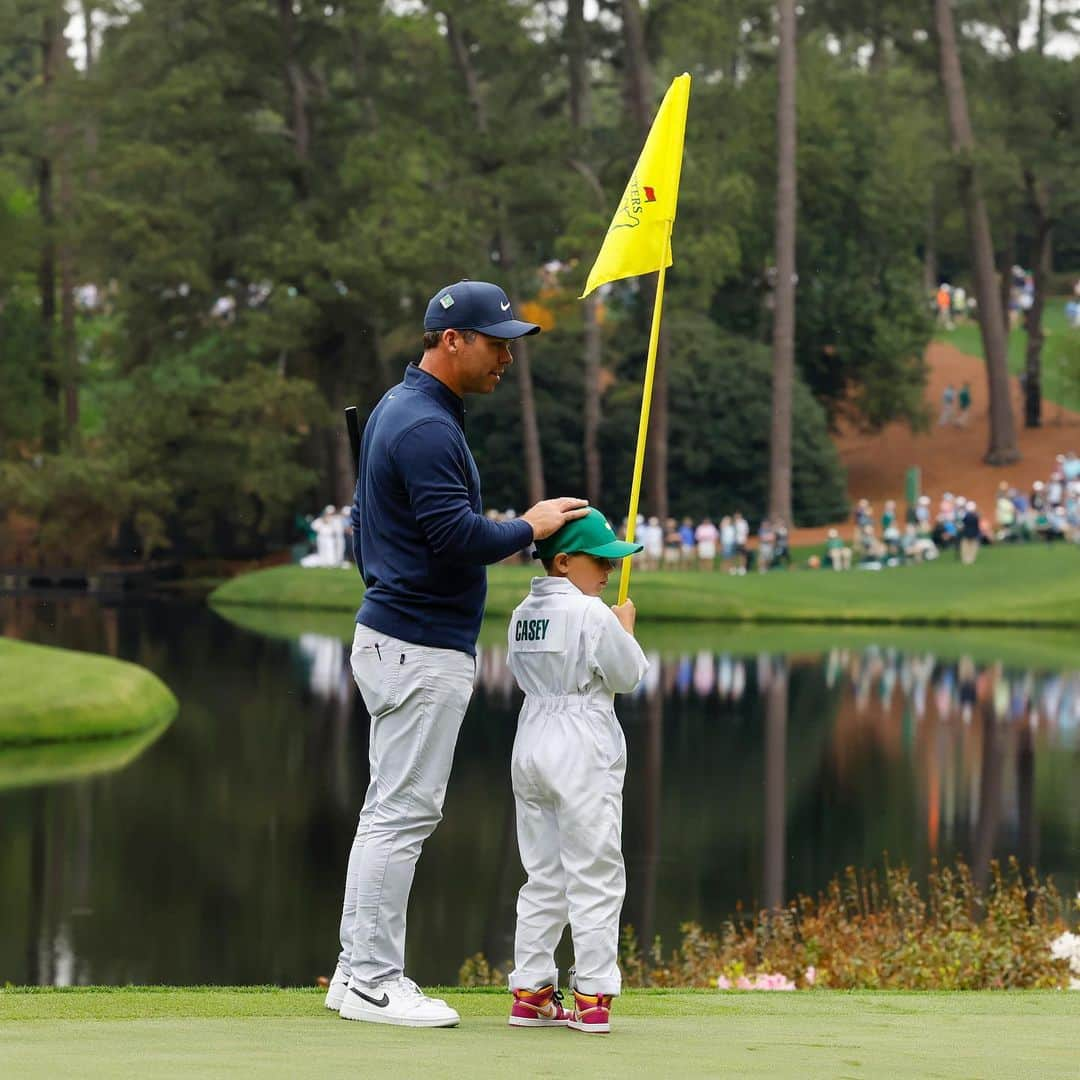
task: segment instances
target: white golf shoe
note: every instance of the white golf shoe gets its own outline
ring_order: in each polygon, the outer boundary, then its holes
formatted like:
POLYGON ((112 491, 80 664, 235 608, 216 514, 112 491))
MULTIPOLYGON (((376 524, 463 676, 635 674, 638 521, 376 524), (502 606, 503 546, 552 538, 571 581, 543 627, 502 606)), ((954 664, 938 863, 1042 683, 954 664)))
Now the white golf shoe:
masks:
POLYGON ((459 1014, 442 1000, 427 997, 411 979, 401 976, 396 979, 383 981, 373 988, 350 985, 345 993, 339 1012, 343 1019, 412 1027, 453 1027, 460 1022, 459 1014))
POLYGON ((335 1012, 339 1011, 344 1000, 348 986, 349 976, 337 967, 332 978, 326 995, 324 1004, 327 1009, 335 1012))

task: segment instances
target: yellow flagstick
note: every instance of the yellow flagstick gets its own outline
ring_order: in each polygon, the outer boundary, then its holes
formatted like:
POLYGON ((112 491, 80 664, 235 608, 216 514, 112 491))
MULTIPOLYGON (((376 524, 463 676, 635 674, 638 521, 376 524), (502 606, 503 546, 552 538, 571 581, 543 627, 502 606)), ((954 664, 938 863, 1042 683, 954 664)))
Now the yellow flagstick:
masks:
MULTIPOLYGON (((658 271, 627 525, 626 540, 634 541, 652 396, 667 266, 672 262, 671 237, 677 209, 691 77, 686 73, 675 78, 667 90, 585 285, 582 298, 607 282, 658 271)), ((618 603, 627 600, 632 561, 625 557, 621 569, 618 603)))
MULTIPOLYGON (((633 543, 635 536, 638 510, 657 353, 667 265, 670 255, 670 243, 673 221, 669 220, 667 224, 664 259, 659 267, 643 390, 643 394, 627 522, 626 541, 633 543)), ((628 556, 622 560, 618 596, 618 604, 624 603, 628 597, 632 558, 628 556)))

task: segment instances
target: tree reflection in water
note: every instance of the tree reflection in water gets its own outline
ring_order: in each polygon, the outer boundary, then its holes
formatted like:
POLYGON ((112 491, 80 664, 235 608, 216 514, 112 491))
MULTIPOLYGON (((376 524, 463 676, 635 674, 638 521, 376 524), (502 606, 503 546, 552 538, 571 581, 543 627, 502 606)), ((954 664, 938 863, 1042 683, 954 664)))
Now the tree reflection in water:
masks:
MULTIPOLYGON (((143 664, 158 673, 181 698, 181 714, 171 729, 135 761, 105 776, 0 793, 0 925, 19 931, 0 935, 0 980, 23 982, 310 983, 334 957, 341 871, 367 781, 367 719, 350 677, 345 638, 308 633, 278 640, 237 628, 198 604, 153 602, 104 608, 84 600, 67 603, 0 602, 0 619, 7 633, 46 643, 108 652, 143 664)), ((672 945, 684 919, 716 928, 737 906, 776 906, 798 891, 815 892, 847 865, 875 865, 883 852, 923 873, 933 856, 967 855, 982 876, 990 858, 1014 854, 1073 889, 1080 874, 1080 673, 1031 669, 880 646, 748 655, 737 647, 712 650, 690 626, 684 648, 654 650, 644 686, 618 704, 629 745, 624 838, 629 884, 624 914, 647 946, 656 933, 672 945)), ((522 880, 514 838, 509 759, 519 698, 500 645, 483 645, 478 656, 477 691, 460 740, 443 822, 420 861, 409 917, 410 967, 421 981, 453 982, 461 959, 479 950, 499 965, 511 955, 515 893, 522 880)))

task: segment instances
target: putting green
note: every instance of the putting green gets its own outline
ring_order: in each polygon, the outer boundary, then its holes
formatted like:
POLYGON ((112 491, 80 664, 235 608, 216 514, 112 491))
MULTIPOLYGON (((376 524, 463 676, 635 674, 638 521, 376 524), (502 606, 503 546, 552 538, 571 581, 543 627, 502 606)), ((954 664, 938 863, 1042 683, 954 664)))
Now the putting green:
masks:
POLYGON ((414 1030, 345 1022, 323 1009, 321 992, 302 990, 126 990, 0 991, 0 1057, 7 1075, 69 1075, 83 1077, 235 1076, 320 1077, 346 1075, 448 1078, 530 1077, 731 1077, 1048 1078, 1077 1076, 1080 992, 924 993, 722 993, 699 991, 632 991, 618 1001, 611 1037, 587 1036, 572 1031, 510 1029, 505 1022, 508 995, 501 992, 439 991, 462 1014, 462 1026, 449 1030, 414 1030))
POLYGON ((155 675, 139 666, 105 656, 26 643, 0 637, 0 672, 3 678, 3 697, 0 701, 0 746, 41 744, 70 740, 100 739, 164 729, 176 715, 179 703, 171 692, 155 675))
MULTIPOLYGON (((800 570, 736 577, 699 571, 634 573, 631 590, 641 622, 684 621, 850 624, 1009 626, 1080 630, 1080 552, 1074 544, 998 546, 983 551, 974 566, 963 566, 950 554, 929 565, 844 573, 800 570)), ((219 587, 209 599, 216 608, 245 605, 274 609, 285 608, 355 613, 364 589, 356 570, 283 566, 242 575, 219 587)), ((523 566, 496 566, 489 570, 486 615, 506 617, 528 592, 531 568, 523 566)), ((614 580, 607 591, 614 599, 614 580)))

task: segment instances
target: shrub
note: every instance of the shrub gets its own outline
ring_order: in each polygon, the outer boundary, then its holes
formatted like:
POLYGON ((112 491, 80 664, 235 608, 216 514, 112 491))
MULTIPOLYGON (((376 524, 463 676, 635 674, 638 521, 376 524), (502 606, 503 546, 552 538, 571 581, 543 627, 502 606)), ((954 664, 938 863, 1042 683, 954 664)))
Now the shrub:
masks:
POLYGON ((1063 987, 1068 985, 1068 960, 1051 954, 1051 942, 1067 929, 1064 904, 1053 883, 1032 873, 1026 878, 1013 858, 1005 870, 993 862, 987 888, 980 888, 966 864, 931 869, 925 897, 907 867, 886 867, 883 876, 849 868, 815 899, 802 895, 780 911, 761 911, 751 919, 728 921, 718 934, 707 933, 694 924, 684 924, 682 944, 666 958, 658 941, 646 963, 631 934, 624 934, 622 965, 629 985, 707 986, 760 973, 781 972, 801 986, 811 984, 843 989, 947 990, 1063 987))
MULTIPOLYGON (((785 989, 814 986, 853 990, 960 990, 1069 987, 1074 952, 1080 952, 1080 939, 1068 935, 1066 905, 1051 880, 1022 872, 1015 858, 1004 868, 992 862, 987 887, 981 887, 964 861, 943 868, 934 863, 924 894, 906 866, 860 872, 850 867, 817 897, 799 896, 784 909, 731 918, 714 934, 693 923, 683 924, 681 944, 667 955, 659 937, 645 951, 631 925, 622 930, 619 962, 626 986, 785 989)), ((458 977, 462 985, 496 985, 505 981, 480 953, 463 963, 458 977)))

